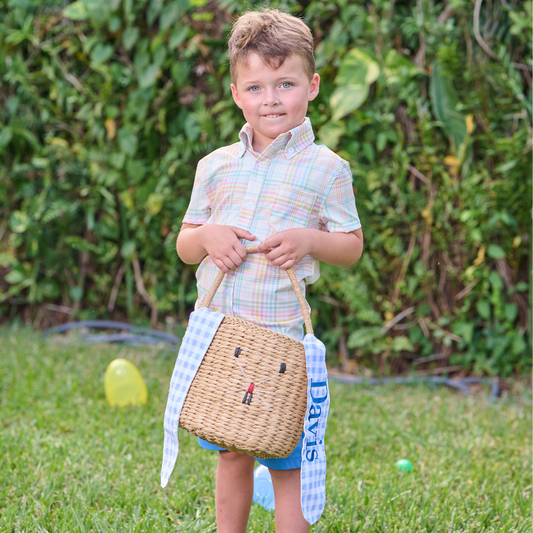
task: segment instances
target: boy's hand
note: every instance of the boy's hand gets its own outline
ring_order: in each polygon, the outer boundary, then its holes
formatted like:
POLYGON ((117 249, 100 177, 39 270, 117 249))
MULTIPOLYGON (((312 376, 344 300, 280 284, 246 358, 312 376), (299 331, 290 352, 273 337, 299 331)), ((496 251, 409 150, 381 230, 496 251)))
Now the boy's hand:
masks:
POLYGON ((239 266, 247 256, 246 247, 237 239, 242 238, 250 241, 255 240, 255 236, 243 229, 233 226, 207 224, 202 227, 202 244, 208 254, 219 269, 226 273, 239 266))
POLYGON ((307 228, 296 228, 280 232, 267 239, 258 247, 261 252, 269 248, 275 248, 265 256, 273 264, 280 267, 281 269, 286 270, 294 266, 305 256, 311 253, 311 247, 314 230, 307 228))
POLYGON ((360 258, 363 248, 363 236, 361 228, 347 233, 322 231, 310 228, 296 228, 280 232, 267 239, 258 247, 261 252, 271 247, 274 249, 265 256, 271 263, 285 270, 295 265, 306 255, 310 255, 314 258, 332 265, 352 265, 360 258))

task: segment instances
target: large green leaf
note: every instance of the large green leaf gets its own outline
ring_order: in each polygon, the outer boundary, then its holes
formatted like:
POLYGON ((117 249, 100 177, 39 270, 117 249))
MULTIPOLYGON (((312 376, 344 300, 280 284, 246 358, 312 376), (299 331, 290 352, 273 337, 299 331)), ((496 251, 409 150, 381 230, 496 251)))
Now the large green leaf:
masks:
POLYGON ((81 237, 75 236, 70 236, 65 238, 65 242, 71 246, 75 249, 81 251, 92 252, 98 255, 102 252, 101 248, 89 242, 81 237))
POLYGON ((402 351, 407 351, 412 352, 414 349, 413 345, 407 337, 403 336, 399 336, 393 338, 392 342, 389 347, 390 350, 399 352, 402 351))
POLYGON ((83 20, 89 18, 93 19, 93 21, 101 23, 109 18, 112 9, 116 9, 116 0, 110 4, 107 0, 79 0, 67 6, 63 10, 63 15, 72 20, 83 20))
POLYGON ((77 1, 67 6, 63 10, 63 16, 72 20, 83 20, 89 18, 89 13, 83 1, 77 1))
POLYGON ((474 326, 473 322, 457 321, 452 326, 452 332, 456 335, 462 338, 466 344, 471 344, 473 339, 474 333, 474 326))
POLYGON ((366 346, 375 341, 380 335, 381 328, 377 326, 371 326, 367 327, 362 327, 351 333, 348 338, 347 343, 348 348, 352 349, 357 348, 361 348, 366 346))
POLYGON ((150 64, 144 71, 140 73, 139 78, 139 87, 143 89, 149 87, 154 84, 157 78, 157 75, 160 69, 159 65, 155 64, 150 64))
POLYGON ((476 307, 480 317, 486 320, 490 319, 491 312, 491 308, 490 303, 487 299, 484 299, 477 302, 476 307))
POLYGON ((380 71, 379 63, 373 58, 371 53, 365 49, 353 48, 345 55, 335 81, 336 85, 340 86, 353 85, 370 85, 378 78, 380 71))
POLYGON ((23 272, 19 270, 12 270, 7 274, 5 275, 4 279, 10 284, 17 284, 27 279, 27 277, 24 272, 23 272))
POLYGON ((180 14, 180 9, 179 5, 175 2, 168 4, 164 7, 160 17, 160 21, 159 22, 161 31, 164 31, 173 25, 177 21, 180 14))
POLYGON ((503 259, 507 256, 503 248, 496 244, 492 243, 488 245, 487 251, 487 255, 492 258, 499 259, 503 259))
POLYGON ((129 28, 125 30, 122 37, 122 40, 125 50, 130 51, 138 40, 140 32, 138 28, 134 27, 135 28, 129 28))
POLYGON ((28 215, 25 211, 16 210, 11 213, 9 221, 10 226, 13 232, 18 233, 22 233, 26 231, 30 223, 28 215))
POLYGON ((100 64, 104 63, 109 60, 112 55, 114 50, 113 46, 109 45, 105 45, 98 43, 93 49, 91 53, 91 60, 96 64, 100 64))
POLYGON ((363 104, 367 97, 369 92, 369 86, 365 84, 361 84, 357 85, 349 85, 340 87, 335 90, 331 96, 330 105, 333 113, 332 118, 333 122, 339 120, 360 107, 363 104))
POLYGON ((187 62, 181 61, 180 62, 176 62, 172 65, 171 70, 171 74, 174 80, 177 82, 178 86, 181 86, 187 79, 191 70, 190 66, 187 62))
POLYGON ((325 145, 329 148, 333 150, 337 147, 342 136, 346 131, 346 127, 341 123, 337 123, 333 121, 329 121, 321 127, 318 133, 318 142, 325 145))
POLYGON ((136 152, 138 144, 138 139, 134 132, 127 128, 121 128, 118 132, 117 138, 118 138, 119 145, 122 151, 128 155, 133 156, 136 152))
POLYGON ((434 65, 430 80, 430 95, 432 108, 436 117, 442 124, 447 133, 452 137, 457 150, 464 140, 466 135, 466 117, 457 110, 459 102, 457 94, 453 86, 451 78, 443 73, 442 68, 437 61, 434 65))
POLYGON ((154 215, 157 215, 161 210, 163 206, 165 198, 165 195, 160 193, 153 193, 148 196, 147 200, 146 205, 147 210, 154 215))
POLYGON ((8 127, 4 127, 0 132, 0 148, 2 148, 8 145, 11 140, 13 136, 11 129, 8 127))
POLYGON ((384 61, 386 68, 386 73, 389 78, 388 81, 393 82, 395 81, 400 82, 404 81, 417 75, 422 73, 422 70, 408 59, 393 49, 391 49, 384 54, 384 61))
POLYGON ((136 255, 136 246, 134 241, 130 240, 125 242, 122 246, 121 251, 122 256, 127 259, 133 259, 136 255))
POLYGON ((187 37, 189 30, 189 26, 180 26, 176 24, 170 36, 169 43, 169 50, 173 50, 184 42, 187 37))
POLYGON ((332 94, 330 102, 334 121, 339 120, 360 107, 367 98, 369 91, 369 86, 378 78, 380 71, 379 65, 369 50, 362 48, 352 48, 344 57, 340 68, 335 80, 337 88, 332 94))

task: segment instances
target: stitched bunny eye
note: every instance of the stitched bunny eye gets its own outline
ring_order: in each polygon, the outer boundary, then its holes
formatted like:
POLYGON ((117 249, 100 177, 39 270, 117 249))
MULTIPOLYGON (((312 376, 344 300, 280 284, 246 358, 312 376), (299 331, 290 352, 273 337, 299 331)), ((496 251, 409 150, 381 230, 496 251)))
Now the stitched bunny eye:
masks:
POLYGON ((285 363, 281 363, 279 373, 285 373, 286 369, 286 365, 285 363))

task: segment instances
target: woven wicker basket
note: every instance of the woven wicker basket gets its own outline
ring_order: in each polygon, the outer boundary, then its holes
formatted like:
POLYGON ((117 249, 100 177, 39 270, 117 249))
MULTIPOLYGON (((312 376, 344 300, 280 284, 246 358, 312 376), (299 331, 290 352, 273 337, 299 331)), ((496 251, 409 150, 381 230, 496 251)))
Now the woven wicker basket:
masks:
MULTIPOLYGON (((307 378, 305 354, 303 343, 244 320, 226 316, 221 323, 191 385, 180 415, 179 426, 191 433, 211 443, 227 449, 262 458, 286 458, 296 446, 302 433, 307 402, 307 378)), ((312 335, 313 331, 306 303, 293 270, 286 271, 297 296, 303 314, 306 331, 312 335)), ((201 306, 208 308, 224 277, 224 273, 220 272, 201 306)), ((248 253, 258 253, 257 246, 247 248, 248 253)))

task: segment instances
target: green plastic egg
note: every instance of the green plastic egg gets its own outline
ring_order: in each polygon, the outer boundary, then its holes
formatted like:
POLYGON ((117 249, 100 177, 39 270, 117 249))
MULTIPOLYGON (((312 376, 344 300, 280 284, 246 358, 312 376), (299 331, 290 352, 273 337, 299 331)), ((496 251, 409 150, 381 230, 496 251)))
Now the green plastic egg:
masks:
POLYGON ((408 472, 406 473, 411 473, 412 469, 412 464, 409 460, 405 459, 401 459, 396 462, 396 467, 401 471, 408 472))
POLYGON ((120 406, 140 404, 146 404, 148 397, 148 393, 146 385, 141 374, 135 365, 126 359, 118 358, 110 363, 106 369, 104 381, 104 386, 106 398, 110 405, 116 405, 120 406))

